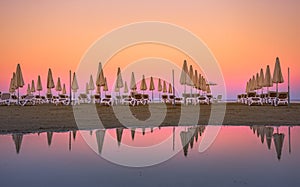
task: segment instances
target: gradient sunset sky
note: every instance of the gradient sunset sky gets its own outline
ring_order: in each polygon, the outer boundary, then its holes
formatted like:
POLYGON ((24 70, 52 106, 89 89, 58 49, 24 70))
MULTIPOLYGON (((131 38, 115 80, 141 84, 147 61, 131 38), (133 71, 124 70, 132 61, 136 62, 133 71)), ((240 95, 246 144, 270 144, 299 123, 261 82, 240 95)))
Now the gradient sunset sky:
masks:
MULTIPOLYGON (((68 72, 71 68, 74 72, 86 50, 100 37, 118 27, 135 22, 148 21, 159 21, 171 23, 187 29, 204 41, 213 53, 219 63, 225 79, 228 98, 235 98, 236 94, 244 92, 246 83, 252 75, 258 73, 261 67, 265 69, 270 64, 272 74, 276 57, 280 58, 285 83, 280 86, 280 90, 287 91, 287 67, 291 68, 291 81, 292 99, 300 99, 300 94, 296 91, 300 89, 300 67, 299 62, 300 56, 299 49, 300 39, 299 35, 300 31, 300 1, 294 0, 282 1, 278 0, 260 1, 240 1, 236 0, 222 1, 176 1, 170 0, 160 1, 156 0, 148 1, 141 0, 137 1, 55 1, 17 1, 0 1, 0 22, 1 26, 0 35, 1 44, 0 49, 0 91, 7 92, 12 72, 16 70, 16 65, 20 62, 25 82, 29 83, 32 79, 37 80, 37 75, 41 75, 43 81, 45 85, 48 68, 52 68, 55 83, 59 75, 64 83, 68 83, 68 72)), ((143 49, 147 51, 146 47, 137 48, 139 58, 143 54, 148 55, 143 49)), ((123 64, 130 63, 134 58, 124 58, 123 64)), ((184 59, 171 59, 181 66, 184 59)), ((154 56, 164 55, 160 49, 159 53, 152 52, 154 56)), ((112 75, 116 75, 116 69, 108 73, 112 75)), ((125 51, 123 56, 128 56, 125 51)), ((175 56, 169 53, 169 57, 175 56)))

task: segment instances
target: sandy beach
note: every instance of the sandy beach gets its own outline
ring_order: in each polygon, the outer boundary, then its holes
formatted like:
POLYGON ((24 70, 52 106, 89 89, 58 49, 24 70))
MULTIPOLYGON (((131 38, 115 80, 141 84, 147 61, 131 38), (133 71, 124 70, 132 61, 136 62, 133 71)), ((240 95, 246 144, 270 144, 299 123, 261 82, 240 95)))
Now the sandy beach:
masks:
MULTIPOLYGON (((0 133, 25 132, 29 132, 46 131, 51 130, 56 131, 71 130, 78 129, 74 116, 73 109, 71 106, 58 106, 47 104, 43 105, 19 107, 20 106, 0 106, 0 133)), ((286 106, 275 107, 269 106, 250 106, 232 103, 228 103, 226 107, 226 111, 223 125, 272 125, 276 126, 283 125, 300 125, 300 117, 299 113, 300 109, 300 104, 292 104, 290 107, 286 106)), ((105 128, 123 127, 123 126, 115 116, 113 107, 97 106, 97 112, 105 128)), ((167 107, 166 117, 160 126, 177 126, 180 117, 181 107, 178 106, 174 108, 171 105, 167 107)), ((130 107, 132 114, 138 119, 143 121, 149 118, 151 114, 148 106, 138 106, 134 107, 130 107)), ((201 105, 198 125, 207 125, 210 114, 211 106, 201 105)), ((154 112, 161 112, 162 104, 153 104, 154 112)), ((90 108, 88 105, 79 105, 81 106, 74 109, 77 110, 81 110, 85 112, 90 108)), ((200 106, 184 106, 188 112, 193 112, 200 106)), ((87 125, 85 129, 92 129, 99 128, 97 125, 87 125)), ((127 106, 117 106, 121 110, 127 106)), ((197 124, 189 124, 193 126, 197 124)))

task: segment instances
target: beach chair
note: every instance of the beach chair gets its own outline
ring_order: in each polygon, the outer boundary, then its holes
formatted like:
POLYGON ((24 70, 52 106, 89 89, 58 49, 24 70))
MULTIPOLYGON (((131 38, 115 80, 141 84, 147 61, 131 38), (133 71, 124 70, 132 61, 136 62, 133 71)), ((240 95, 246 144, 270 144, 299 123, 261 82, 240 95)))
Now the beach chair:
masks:
POLYGON ((275 105, 276 104, 277 94, 275 91, 270 91, 268 92, 268 96, 267 100, 268 104, 275 105))
POLYGON ((279 94, 278 92, 278 97, 276 106, 281 105, 288 105, 288 93, 286 92, 280 92, 279 94))
POLYGON ((167 103, 168 101, 168 95, 162 95, 161 98, 162 96, 162 101, 163 103, 167 103))
POLYGON ((88 97, 88 95, 83 93, 81 93, 80 95, 79 93, 78 100, 79 98, 79 103, 90 103, 91 101, 88 97))
POLYGON ((35 96, 33 95, 26 95, 24 98, 20 99, 20 105, 24 106, 27 105, 33 105, 31 106, 35 105, 35 96))
POLYGON ((11 95, 10 93, 2 93, 1 96, 0 101, 0 105, 10 105, 10 101, 11 95))
POLYGON ((133 100, 134 98, 133 106, 141 104, 143 104, 143 101, 142 94, 134 94, 133 100))
POLYGON ((209 99, 207 96, 202 95, 203 96, 199 96, 197 99, 197 104, 205 104, 209 105, 210 104, 209 99))
POLYGON ((102 99, 100 104, 107 106, 111 106, 112 104, 112 99, 111 95, 105 95, 105 98, 102 99))
POLYGON ((175 105, 179 105, 184 104, 184 99, 181 97, 175 97, 175 105))
POLYGON ((36 94, 35 99, 36 104, 40 104, 44 103, 44 101, 42 97, 43 96, 37 95, 36 94))
POLYGON ((121 103, 124 105, 128 105, 133 106, 134 105, 134 101, 132 97, 128 95, 124 95, 123 94, 121 103))
POLYGON ((257 92, 249 92, 247 95, 247 103, 249 106, 254 105, 263 105, 262 99, 255 93, 257 92))
POLYGON ((213 97, 211 94, 207 94, 209 95, 206 95, 208 99, 210 104, 212 103, 213 97))
POLYGON ((242 103, 242 95, 240 94, 241 95, 237 95, 237 103, 242 103))
POLYGON ((56 100, 54 102, 56 106, 61 104, 62 105, 69 105, 70 104, 70 100, 68 96, 63 94, 60 94, 56 100))
POLYGON ((145 105, 149 103, 150 102, 149 95, 147 94, 143 94, 141 95, 142 97, 142 101, 143 105, 145 105))
POLYGON ((98 94, 97 94, 93 96, 94 100, 94 103, 96 103, 100 104, 101 102, 101 96, 98 94))
POLYGON ((222 95, 217 95, 217 103, 221 102, 222 100, 222 95))
POLYGON ((169 95, 168 97, 168 101, 166 102, 173 104, 175 101, 175 96, 173 95, 169 95))
POLYGON ((46 103, 52 103, 53 101, 53 95, 51 94, 46 94, 46 103))

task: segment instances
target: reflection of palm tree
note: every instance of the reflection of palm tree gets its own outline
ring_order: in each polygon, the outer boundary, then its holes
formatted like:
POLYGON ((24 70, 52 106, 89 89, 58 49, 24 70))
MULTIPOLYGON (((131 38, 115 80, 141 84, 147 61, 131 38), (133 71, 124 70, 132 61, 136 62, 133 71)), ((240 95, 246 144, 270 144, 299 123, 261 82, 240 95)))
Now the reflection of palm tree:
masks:
POLYGON ((98 147, 98 153, 101 154, 102 152, 103 147, 104 143, 105 134, 106 130, 105 129, 103 130, 97 130, 95 134, 96 134, 96 138, 98 147))
POLYGON ((266 138, 268 149, 271 149, 272 136, 274 131, 274 128, 272 127, 267 127, 265 128, 266 138))
POLYGON ((16 152, 18 154, 19 154, 21 147, 22 142, 23 134, 13 134, 12 137, 15 144, 16 152))
POLYGON ((47 141, 49 146, 50 146, 52 142, 53 132, 47 132, 47 141))
POLYGON ((274 142, 275 146, 278 160, 282 159, 281 158, 282 150, 283 146, 284 138, 285 135, 282 133, 275 133, 273 134, 274 142))

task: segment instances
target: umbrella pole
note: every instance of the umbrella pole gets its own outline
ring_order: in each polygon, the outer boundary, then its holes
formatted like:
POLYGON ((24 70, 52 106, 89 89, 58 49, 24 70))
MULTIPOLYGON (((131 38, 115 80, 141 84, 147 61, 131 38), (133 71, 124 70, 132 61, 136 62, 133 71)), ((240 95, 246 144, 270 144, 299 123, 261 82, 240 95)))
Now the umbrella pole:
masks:
POLYGON ((20 105, 19 100, 19 86, 18 88, 18 101, 17 99, 18 105, 20 105))
POLYGON ((290 68, 288 68, 288 106, 290 106, 290 68))
POLYGON ((152 103, 154 99, 153 94, 153 89, 152 92, 152 103))
POLYGON ((275 106, 277 106, 278 100, 278 83, 276 83, 276 97, 275 106))

